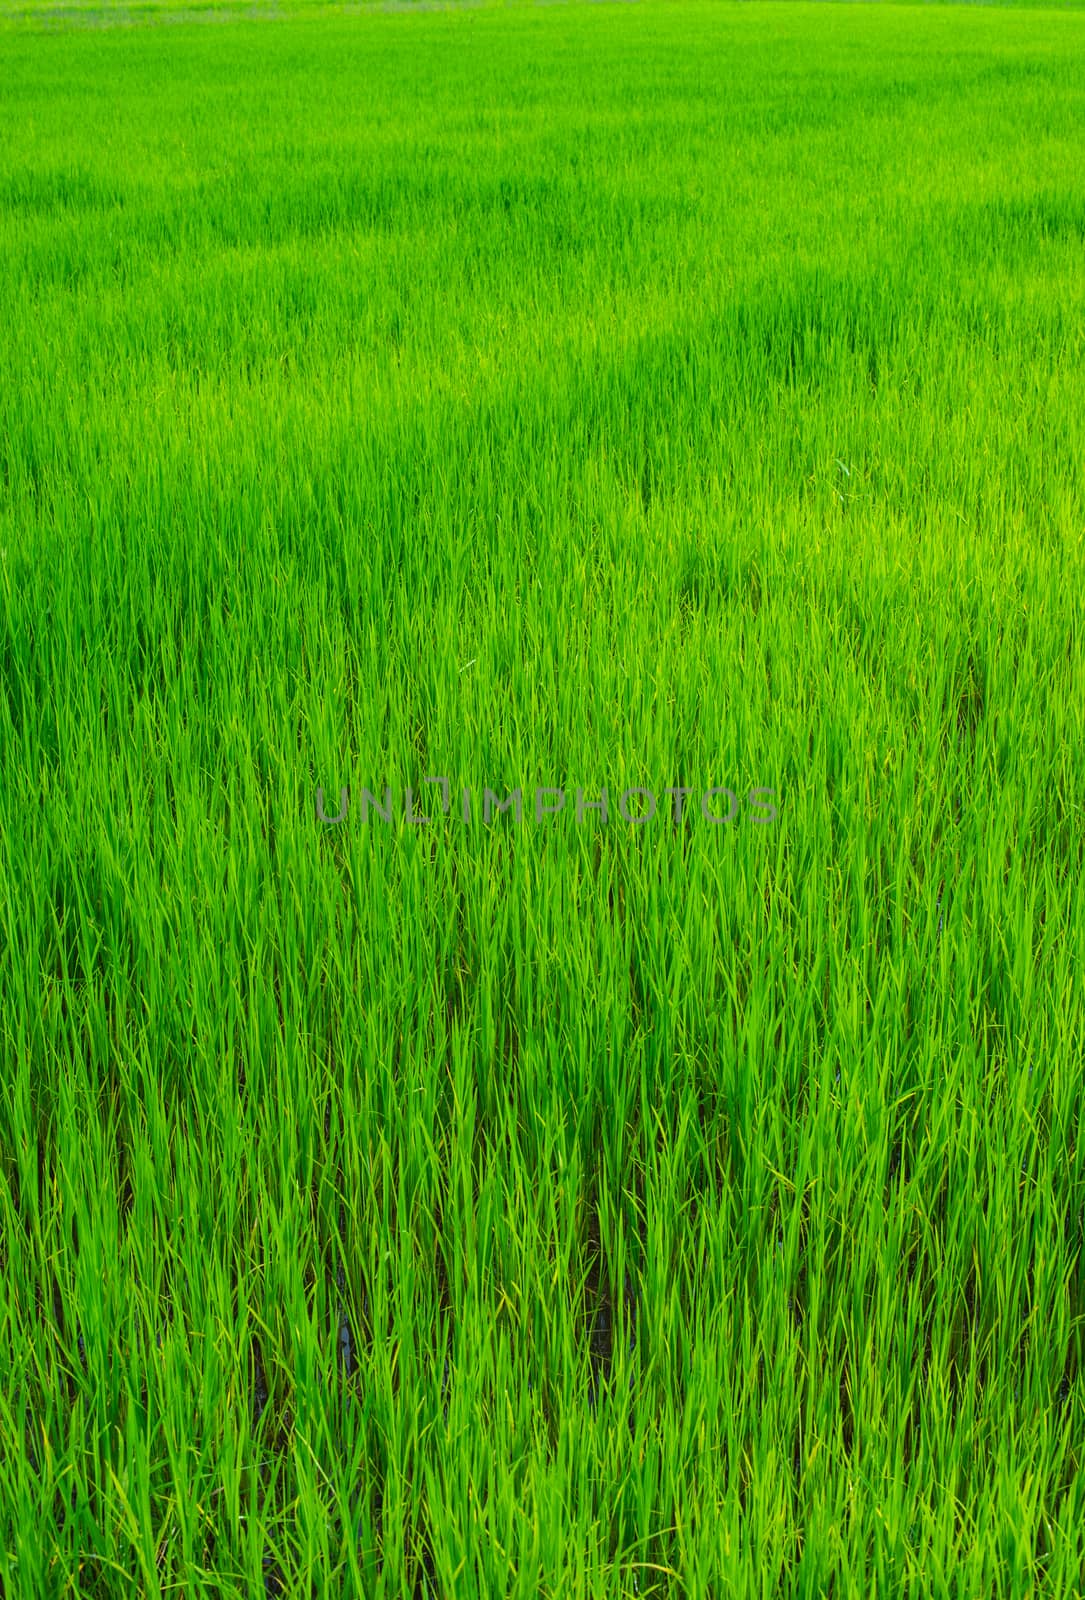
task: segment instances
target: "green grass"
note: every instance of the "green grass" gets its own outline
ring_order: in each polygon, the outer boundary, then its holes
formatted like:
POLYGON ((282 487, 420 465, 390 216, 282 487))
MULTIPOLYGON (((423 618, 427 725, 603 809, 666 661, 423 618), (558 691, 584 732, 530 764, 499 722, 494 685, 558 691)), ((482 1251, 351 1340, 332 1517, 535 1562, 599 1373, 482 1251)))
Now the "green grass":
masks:
POLYGON ((380 12, 302 6, 205 25, 157 9, 0 7, 0 1590, 7 1596, 608 1596, 1080 1596, 1085 1560, 1085 1149, 1081 1138, 1085 1037, 1085 15, 1062 9, 684 3, 380 12), (524 791, 524 817, 481 818, 484 787, 524 791), (654 792, 659 814, 640 828, 616 814, 623 789, 654 792), (725 785, 742 801, 732 824, 706 821, 698 797, 725 785), (394 819, 362 818, 362 791, 389 785, 394 819), (535 821, 537 787, 566 789, 566 810, 535 821), (777 818, 756 824, 745 796, 772 789, 777 818), (576 823, 575 791, 611 806, 576 823), (681 824, 663 791, 693 790, 681 824), (403 820, 408 785, 431 824, 403 820))

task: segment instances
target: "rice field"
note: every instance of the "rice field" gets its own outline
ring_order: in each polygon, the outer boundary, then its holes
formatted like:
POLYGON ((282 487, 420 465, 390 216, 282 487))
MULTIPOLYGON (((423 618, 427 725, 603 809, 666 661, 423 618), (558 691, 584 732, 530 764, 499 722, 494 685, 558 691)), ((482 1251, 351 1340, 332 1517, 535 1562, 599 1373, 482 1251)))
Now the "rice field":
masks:
POLYGON ((1085 8, 645 1, 632 5, 0 4, 0 1593, 6 1597, 607 1597, 1068 1600, 1085 1590, 1085 8))

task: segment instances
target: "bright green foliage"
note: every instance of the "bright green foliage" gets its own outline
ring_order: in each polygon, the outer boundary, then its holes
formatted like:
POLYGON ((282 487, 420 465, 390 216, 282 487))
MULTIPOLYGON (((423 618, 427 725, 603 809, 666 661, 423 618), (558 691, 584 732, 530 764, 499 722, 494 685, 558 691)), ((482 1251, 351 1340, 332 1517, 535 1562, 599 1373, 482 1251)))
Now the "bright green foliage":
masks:
POLYGON ((1080 1596, 1085 1562, 1085 1147, 1085 11, 982 7, 652 4, 443 9, 0 6, 0 1591, 11 1596, 417 1596, 1058 1597, 1080 1596), (660 812, 640 828, 616 814, 625 788, 652 789, 660 812), (524 790, 525 816, 481 817, 483 788, 524 790), (744 801, 733 823, 706 821, 699 796, 726 785, 744 801), (536 822, 535 787, 564 787, 567 809, 536 822), (754 823, 745 795, 774 789, 777 820, 754 823), (360 805, 392 786, 391 823, 360 805), (665 789, 694 790, 678 825, 665 789), (607 788, 611 815, 573 812, 607 788), (430 825, 403 820, 407 785, 430 825))

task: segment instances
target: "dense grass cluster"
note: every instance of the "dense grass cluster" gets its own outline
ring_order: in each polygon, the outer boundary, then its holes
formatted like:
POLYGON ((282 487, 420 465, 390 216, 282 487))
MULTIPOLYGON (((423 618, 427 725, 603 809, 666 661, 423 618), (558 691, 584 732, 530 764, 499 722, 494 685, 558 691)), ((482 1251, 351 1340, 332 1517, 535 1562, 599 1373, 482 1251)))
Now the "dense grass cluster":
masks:
POLYGON ((1085 12, 682 3, 378 12, 301 6, 209 25, 161 9, 0 7, 0 1592, 22 1596, 811 1596, 1074 1597, 1085 1570, 1085 1146, 1085 12), (724 786, 744 800, 732 823, 707 821, 699 797, 724 786), (619 795, 642 787, 660 802, 643 827, 617 816, 619 795), (567 807, 535 822, 536 787, 564 789, 567 807), (758 825, 744 796, 772 789, 779 815, 758 825), (525 820, 480 805, 523 786, 525 820), (358 805, 391 786, 392 821, 358 805), (664 791, 692 790, 680 821, 664 791))

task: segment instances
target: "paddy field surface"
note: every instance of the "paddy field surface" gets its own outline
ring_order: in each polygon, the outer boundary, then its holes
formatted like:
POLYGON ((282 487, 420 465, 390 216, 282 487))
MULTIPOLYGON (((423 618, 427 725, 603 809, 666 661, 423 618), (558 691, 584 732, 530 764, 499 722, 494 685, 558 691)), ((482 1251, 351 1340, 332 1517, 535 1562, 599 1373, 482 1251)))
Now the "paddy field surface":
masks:
POLYGON ((371 1597, 1080 1597, 1085 1560, 1085 8, 676 3, 442 6, 0 4, 0 1592, 9 1597, 371 1597))

